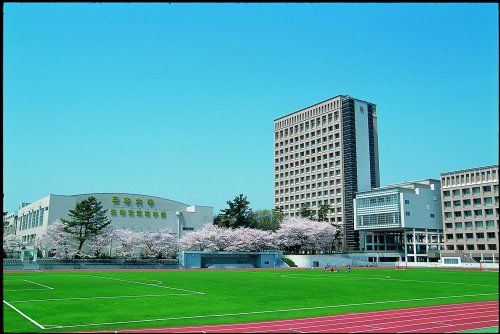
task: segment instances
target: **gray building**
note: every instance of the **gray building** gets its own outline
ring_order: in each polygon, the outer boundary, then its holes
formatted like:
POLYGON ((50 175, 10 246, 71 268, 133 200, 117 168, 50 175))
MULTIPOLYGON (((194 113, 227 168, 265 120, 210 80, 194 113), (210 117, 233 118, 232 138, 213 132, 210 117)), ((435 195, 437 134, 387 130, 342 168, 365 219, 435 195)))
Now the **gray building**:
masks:
POLYGON ((360 249, 367 251, 390 251, 400 253, 402 258, 409 262, 425 262, 437 260, 437 257, 430 259, 428 255, 439 251, 443 248, 440 192, 440 181, 429 179, 424 180, 391 185, 357 193, 354 201, 355 223, 355 230, 360 232, 360 249))
POLYGON ((441 173, 442 195, 443 228, 445 236, 445 253, 452 254, 464 254, 478 261, 498 259, 499 255, 499 195, 498 176, 499 170, 498 165, 494 165, 444 173, 441 173))
POLYGON ((274 120, 274 207, 282 207, 286 216, 298 216, 302 206, 307 205, 316 212, 321 205, 327 204, 332 208, 327 220, 343 227, 344 248, 357 250, 359 243, 358 233, 354 229, 353 199, 356 192, 367 190, 379 186, 378 144, 376 105, 344 95, 339 95, 274 120))
POLYGON ((188 231, 195 230, 208 223, 212 223, 213 215, 213 207, 188 205, 180 202, 153 196, 124 193, 91 193, 76 195, 48 195, 34 202, 19 208, 17 215, 17 221, 16 234, 21 236, 22 240, 28 243, 32 242, 36 237, 42 235, 48 226, 61 218, 68 219, 69 210, 74 208, 77 203, 91 196, 95 197, 107 211, 107 216, 112 222, 110 226, 114 228, 120 228, 138 231, 154 231, 167 230, 174 234, 181 236, 188 231))

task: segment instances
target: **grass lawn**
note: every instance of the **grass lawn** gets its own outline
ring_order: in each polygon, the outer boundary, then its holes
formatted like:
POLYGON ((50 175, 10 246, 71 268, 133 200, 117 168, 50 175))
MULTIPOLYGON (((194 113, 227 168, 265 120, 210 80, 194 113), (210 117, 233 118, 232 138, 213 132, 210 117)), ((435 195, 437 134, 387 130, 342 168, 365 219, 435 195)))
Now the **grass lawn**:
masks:
POLYGON ((498 333, 498 327, 489 327, 487 328, 483 328, 471 330, 463 331, 459 333, 498 333))
POLYGON ((498 299, 498 272, 491 272, 425 269, 396 270, 392 269, 363 269, 353 268, 351 272, 331 273, 320 270, 209 270, 189 271, 51 272, 4 273, 4 332, 15 332, 74 331, 131 328, 149 328, 173 326, 232 323, 296 318, 356 312, 498 299))

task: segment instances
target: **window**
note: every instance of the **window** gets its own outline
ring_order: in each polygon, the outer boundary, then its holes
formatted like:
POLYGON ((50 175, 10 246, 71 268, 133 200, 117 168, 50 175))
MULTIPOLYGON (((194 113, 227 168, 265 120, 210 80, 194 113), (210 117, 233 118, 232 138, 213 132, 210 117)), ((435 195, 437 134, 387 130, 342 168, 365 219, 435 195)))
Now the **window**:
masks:
POLYGON ((446 234, 446 239, 448 240, 452 240, 453 238, 453 234, 446 234))
POLYGON ((486 222, 487 228, 494 228, 495 226, 494 222, 493 220, 489 220, 487 221, 486 222))
POLYGON ((408 212, 405 212, 405 216, 410 216, 410 212, 406 211, 408 212))
POLYGON ((480 187, 475 187, 471 189, 473 190, 472 191, 474 195, 476 195, 480 194, 480 187))
POLYGON ((456 230, 457 229, 461 229, 462 227, 462 222, 456 222, 455 225, 456 230))
POLYGON ((460 200, 455 200, 454 202, 453 200, 453 205, 456 207, 460 207, 461 205, 460 200))
POLYGON ((457 233, 456 235, 456 239, 463 239, 463 233, 457 233))
POLYGON ((481 228, 483 228, 484 225, 482 221, 477 221, 476 223, 475 221, 476 227, 476 229, 481 228))
POLYGON ((485 250, 485 245, 483 244, 477 244, 477 250, 485 250))
POLYGON ((457 250, 464 250, 464 245, 457 245, 457 250))
POLYGON ((469 199, 465 199, 467 200, 463 200, 463 206, 465 207, 469 207, 471 204, 471 200, 469 199))
POLYGON ((484 239, 484 233, 476 233, 476 238, 479 239, 484 239))
POLYGON ((435 215, 434 214, 430 214, 430 218, 435 218, 435 215))
POLYGON ((491 250, 497 250, 497 248, 496 244, 488 244, 488 249, 491 250))
POLYGON ((493 209, 485 209, 485 215, 488 216, 493 215, 493 209))
POLYGON ((405 204, 409 204, 410 203, 409 200, 405 200, 405 204))
POLYGON ((465 227, 468 228, 472 229, 473 225, 472 226, 472 222, 465 222, 465 227))
POLYGON ((468 188, 462 190, 462 195, 465 196, 470 195, 470 189, 468 188))
POLYGON ((490 239, 495 239, 495 232, 487 232, 487 238, 490 239))
POLYGON ((447 229, 452 229, 452 223, 447 223, 445 224, 446 228, 447 229))
POLYGON ((466 238, 469 239, 473 239, 473 233, 466 233, 466 238))
POLYGON ((474 245, 472 244, 468 244, 467 246, 466 244, 467 250, 474 250, 474 245))
POLYGON ((484 199, 484 204, 486 205, 493 204, 493 198, 491 197, 487 197, 485 198, 484 199))
POLYGON ((452 218, 452 213, 450 212, 445 212, 445 218, 449 219, 452 218))
POLYGON ((491 192, 491 186, 483 186, 483 192, 486 193, 491 192))
POLYGON ((444 201, 444 207, 446 208, 450 208, 451 206, 451 202, 450 201, 446 201, 445 203, 444 201))
POLYGON ((457 197, 460 196, 460 190, 453 190, 453 197, 457 197))
POLYGON ((450 197, 450 191, 443 191, 443 197, 447 198, 450 197))

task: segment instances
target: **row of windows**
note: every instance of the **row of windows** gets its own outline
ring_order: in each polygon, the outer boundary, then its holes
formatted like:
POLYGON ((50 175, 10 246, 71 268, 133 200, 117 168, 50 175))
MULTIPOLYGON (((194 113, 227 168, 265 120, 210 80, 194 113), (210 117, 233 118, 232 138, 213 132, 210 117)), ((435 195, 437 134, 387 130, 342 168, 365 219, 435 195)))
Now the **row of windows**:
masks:
POLYGON ((356 199, 356 206, 359 208, 378 206, 386 205, 399 204, 399 195, 397 194, 394 194, 390 195, 380 196, 368 198, 360 198, 356 199))
POLYGON ((335 112, 334 114, 329 114, 324 116, 320 118, 319 117, 314 120, 307 121, 293 127, 290 127, 286 129, 275 132, 275 140, 276 140, 299 134, 299 133, 324 126, 328 124, 332 124, 334 121, 337 122, 339 121, 339 113, 335 112))
MULTIPOLYGON (((297 210, 298 213, 303 205, 309 205, 310 210, 311 209, 319 209, 320 206, 328 204, 332 205, 334 203, 327 201, 329 200, 319 200, 315 201, 310 201, 293 204, 288 204, 277 206, 275 207, 279 207, 286 211, 293 210, 297 210)), ((334 213, 332 207, 331 213, 334 213)), ((330 201, 332 200, 331 198, 330 201)))
MULTIPOLYGON (((314 158, 299 161, 291 162, 293 163, 277 166, 275 168, 275 172, 277 172, 281 170, 286 170, 289 168, 297 167, 312 163, 316 161, 316 157, 312 157, 314 158)), ((332 162, 320 164, 316 165, 318 171, 319 170, 337 167, 341 166, 341 161, 339 160, 334 161, 336 162, 332 162)), ((321 161, 321 157, 317 157, 317 161, 321 161)))
MULTIPOLYGON (((457 244, 456 246, 456 250, 462 250, 460 251, 467 250, 471 250, 469 251, 476 250, 486 250, 486 246, 487 246, 487 250, 497 250, 497 245, 495 244, 487 244, 489 245, 481 244, 475 244, 477 245, 471 244, 463 245, 457 244)), ((455 250, 455 245, 448 245, 446 246, 447 250, 455 250)))
MULTIPOLYGON (((297 153, 296 152, 295 157, 292 155, 287 156, 278 158, 275 159, 275 164, 283 163, 288 161, 291 160, 302 158, 307 156, 315 154, 315 149, 311 149, 313 150, 307 150, 303 152, 297 153)), ((329 154, 323 154, 322 156, 318 156, 317 159, 319 162, 323 157, 323 160, 330 159, 338 158, 342 155, 340 150, 336 150, 336 151, 328 153, 329 154)), ((318 152, 320 152, 320 148, 318 148, 318 152)), ((315 158, 314 156, 313 159, 315 158)))
POLYGON ((492 181, 497 179, 497 170, 486 170, 488 171, 474 172, 470 172, 458 175, 451 175, 442 177, 442 184, 445 186, 451 186, 460 184, 464 184, 472 182, 479 182, 492 181))
MULTIPOLYGON (((463 216, 464 217, 472 217, 472 210, 464 210, 462 216, 462 211, 449 212, 445 212, 444 214, 446 219, 458 218, 463 216)), ((474 216, 475 217, 479 217, 483 216, 483 210, 481 209, 476 209, 478 210, 473 210, 474 216)), ((485 216, 493 216, 494 210, 492 209, 484 209, 484 212, 485 216)))
MULTIPOLYGON (((443 202, 444 209, 445 208, 449 208, 453 205, 454 207, 458 207, 462 206, 467 207, 471 205, 471 203, 475 206, 479 206, 483 204, 486 205, 493 205, 494 201, 494 197, 487 197, 483 198, 474 198, 472 201, 469 199, 460 200, 448 201, 443 202)), ((495 197, 495 203, 498 203, 498 197, 495 197)))
POLYGON ((367 215, 359 216, 357 218, 357 224, 359 227, 380 226, 400 226, 400 215, 396 212, 394 213, 383 213, 367 215))
MULTIPOLYGON (((277 142, 275 144, 275 149, 283 147, 291 149, 293 146, 296 151, 300 148, 305 148, 308 143, 311 147, 314 145, 320 145, 321 143, 325 143, 329 141, 332 142, 340 139, 340 135, 339 131, 333 134, 326 136, 326 135, 321 138, 317 138, 313 143, 312 139, 310 142, 303 142, 304 140, 327 133, 327 131, 333 131, 334 128, 330 127, 314 132, 308 133, 302 136, 283 141, 277 142), (291 145, 295 142, 295 143, 302 142, 301 144, 291 145)), ((336 127, 335 130, 340 130, 336 127)))
MULTIPOLYGON (((485 235, 485 233, 483 232, 479 232, 475 233, 465 233, 465 238, 468 239, 484 239, 485 235)), ((464 239, 464 233, 457 233, 453 234, 446 234, 446 239, 449 240, 457 239, 458 240, 464 239)), ((489 239, 496 239, 496 233, 494 232, 488 232, 487 231, 486 236, 489 239)))
MULTIPOLYGON (((326 151, 327 149, 332 150, 335 148, 340 148, 340 142, 338 142, 332 143, 328 145, 318 146, 317 147, 314 145, 320 145, 327 141, 321 142, 321 139, 317 139, 317 141, 312 140, 311 142, 302 143, 298 145, 287 147, 283 149, 277 150, 275 152, 275 156, 277 156, 289 153, 296 151, 302 151, 307 148, 311 147, 312 154, 316 152, 316 151, 312 151, 317 148, 317 151, 318 152, 322 151, 320 150, 326 151)), ((289 155, 289 159, 293 159, 293 155, 289 155)), ((298 156, 296 153, 295 155, 296 159, 298 156)), ((328 137, 324 137, 325 139, 328 137)), ((305 151, 308 152, 310 151, 305 151)))
POLYGON ((19 217, 18 218, 20 229, 21 230, 25 230, 30 228, 34 228, 42 225, 43 224, 44 208, 39 208, 41 209, 31 212, 27 213, 19 217))
POLYGON ((333 173, 322 172, 324 173, 319 173, 300 177, 292 178, 285 179, 284 181, 275 181, 275 188, 280 187, 297 184, 308 183, 315 182, 315 180, 330 179, 328 180, 322 181, 323 183, 327 182, 331 185, 340 184, 342 183, 339 173, 336 175, 330 175, 333 173), (339 178, 333 179, 332 178, 339 176, 337 177, 339 178))
POLYGON ((291 196, 279 197, 275 198, 275 203, 282 203, 296 200, 295 201, 312 198, 320 197, 335 196, 335 195, 340 196, 342 193, 340 188, 336 190, 336 194, 334 194, 331 190, 329 196, 328 191, 319 192, 315 192, 291 196))
MULTIPOLYGON (((293 177, 294 175, 309 174, 316 171, 316 167, 318 171, 322 169, 322 165, 318 165, 316 166, 309 167, 298 169, 294 169, 289 172, 288 171, 280 173, 275 174, 275 179, 280 179, 284 178, 293 177)), ((331 170, 328 172, 323 172, 322 176, 326 178, 327 177, 341 176, 341 172, 340 168, 335 170, 331 170)))
MULTIPOLYGON (((340 101, 338 100, 314 108, 301 113, 301 114, 296 115, 275 123, 275 128, 280 129, 286 126, 291 125, 309 118, 319 115, 323 113, 340 107, 340 101)), ((336 113, 338 117, 338 112, 336 112, 336 113)))
MULTIPOLYGON (((455 197, 459 197, 460 195, 465 196, 476 195, 480 195, 481 193, 481 187, 477 186, 478 187, 466 188, 462 189, 446 190, 443 191, 443 197, 445 198, 449 198, 451 194, 455 197)), ((492 191, 492 187, 489 185, 485 185, 487 186, 482 186, 482 192, 486 194, 486 193, 490 193, 492 191)), ((498 185, 494 185, 493 188, 495 193, 498 193, 498 185)))
MULTIPOLYGON (((457 229, 461 229, 464 227, 467 229, 472 229, 474 225, 476 229, 481 229, 485 226, 483 221, 475 221, 473 226, 473 222, 469 221, 467 222, 461 222, 449 223, 445 223, 446 230, 447 229, 453 229, 453 228, 457 229)), ((487 220, 486 223, 486 228, 491 229, 491 228, 495 228, 495 222, 492 220, 487 220)))
MULTIPOLYGON (((275 190, 275 196, 291 193, 307 191, 318 188, 326 187, 328 186, 328 182, 324 181, 326 182, 320 183, 322 182, 305 185, 288 188, 283 189, 275 190)), ((335 193, 335 189, 329 189, 331 195, 335 193)), ((337 179, 338 180, 335 180, 337 185, 339 185, 341 180, 337 179)), ((334 184, 333 179, 330 185, 333 186, 334 184)))
MULTIPOLYGON (((327 217, 326 221, 332 223, 336 223, 334 222, 340 223, 342 222, 342 218, 341 216, 338 216, 334 217, 327 217)), ((288 213, 288 216, 291 217, 300 217, 300 211, 295 211, 297 212, 292 212, 288 213)))

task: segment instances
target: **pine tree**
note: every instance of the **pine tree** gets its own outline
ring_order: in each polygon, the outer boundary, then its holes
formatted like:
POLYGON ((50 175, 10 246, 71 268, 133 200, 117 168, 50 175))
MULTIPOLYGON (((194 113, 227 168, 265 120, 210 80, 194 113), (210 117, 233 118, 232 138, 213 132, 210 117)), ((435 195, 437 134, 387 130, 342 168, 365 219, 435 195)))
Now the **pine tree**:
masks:
POLYGON ((77 254, 80 252, 86 240, 88 240, 96 236, 100 235, 104 228, 108 226, 111 222, 106 216, 107 209, 103 210, 100 201, 99 203, 95 197, 90 197, 76 204, 75 209, 69 210, 69 214, 70 220, 61 219, 63 226, 63 230, 73 236, 78 242, 77 254))

